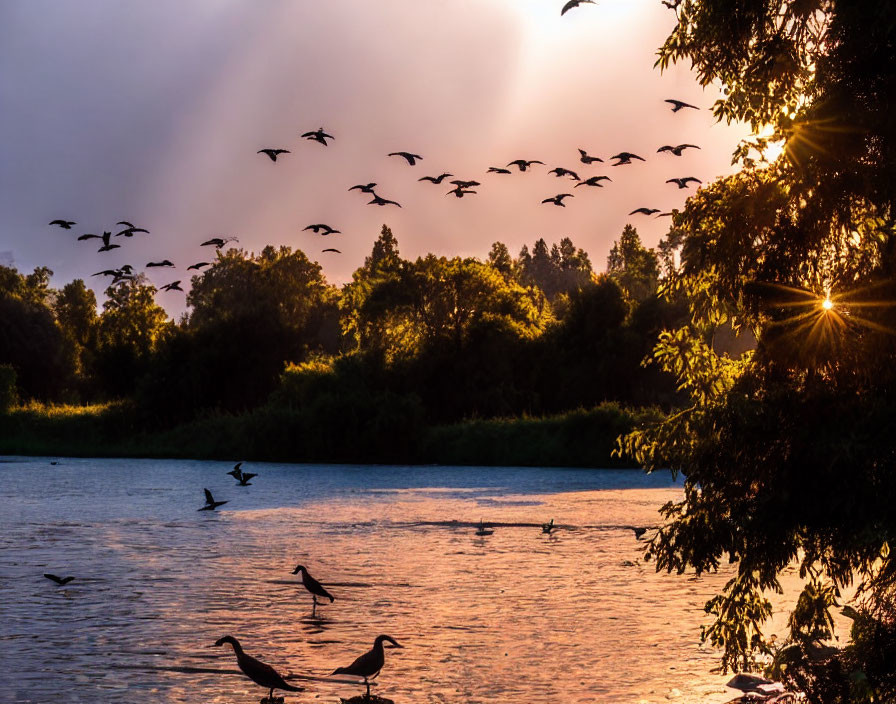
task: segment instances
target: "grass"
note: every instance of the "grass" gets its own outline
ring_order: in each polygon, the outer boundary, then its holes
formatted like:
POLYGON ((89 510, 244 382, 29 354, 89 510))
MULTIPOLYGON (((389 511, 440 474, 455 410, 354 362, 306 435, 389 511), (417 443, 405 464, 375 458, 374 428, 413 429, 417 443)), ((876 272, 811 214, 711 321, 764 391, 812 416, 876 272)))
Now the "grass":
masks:
POLYGON ((383 427, 368 429, 361 424, 320 424, 316 418, 300 410, 267 405, 241 415, 211 414, 166 430, 144 431, 135 409, 125 402, 90 406, 46 405, 31 403, 0 415, 0 454, 105 457, 118 456, 304 462, 401 463, 500 466, 623 467, 632 464, 611 455, 617 437, 641 422, 657 419, 661 413, 652 409, 630 410, 611 403, 554 416, 477 420, 442 426, 422 426, 408 434, 395 427, 385 439, 383 427))

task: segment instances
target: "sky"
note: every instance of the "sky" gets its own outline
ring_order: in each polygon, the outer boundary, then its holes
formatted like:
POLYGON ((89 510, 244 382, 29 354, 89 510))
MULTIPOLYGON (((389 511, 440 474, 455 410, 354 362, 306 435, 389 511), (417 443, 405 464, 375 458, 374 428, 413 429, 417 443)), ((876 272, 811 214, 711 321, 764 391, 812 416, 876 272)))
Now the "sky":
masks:
MULTIPOLYGON (((342 285, 367 256, 384 222, 392 228, 404 258, 432 254, 486 257, 493 241, 503 241, 514 255, 541 236, 551 243, 567 236, 590 254, 595 271, 604 271, 608 251, 627 222, 636 226, 645 244, 653 247, 669 228, 669 219, 628 214, 637 207, 680 209, 689 193, 664 180, 692 175, 706 183, 732 172, 731 153, 748 131, 744 125, 716 124, 709 108, 720 95, 717 88, 701 88, 686 64, 661 72, 653 67, 657 50, 674 25, 674 14, 657 0, 599 0, 559 15, 565 0, 163 0, 139 3, 116 0, 1 0, 0 5, 0 262, 25 271, 48 265, 56 286, 81 277, 100 295, 108 280, 90 274, 127 263, 140 271, 148 261, 169 258, 177 268, 147 270, 154 285, 189 279, 188 265, 213 258, 214 252, 198 244, 212 236, 238 237, 240 247, 256 253, 268 244, 296 247, 321 264, 329 282, 342 285), (112 230, 120 219, 149 229, 151 234, 114 239, 122 248, 97 254, 98 240, 76 241, 77 235, 112 230), (450 187, 417 180, 444 172, 481 182, 477 194, 460 199, 445 195, 450 187), (609 175, 605 188, 581 187, 546 173, 559 165, 583 176, 609 175), (496 176, 485 171, 519 158, 545 161, 530 172, 496 176), (379 195, 398 201, 403 207, 366 205, 369 198, 348 187, 374 181, 379 195), (327 148, 299 136, 321 126, 336 138, 327 148), (635 152, 647 160, 613 168, 608 157, 621 151, 635 152), (680 157, 655 152, 661 145, 698 144, 680 157), (323 222, 342 232, 325 238, 301 228, 323 222), (424 156, 415 167, 386 154, 406 150, 424 156), (563 208, 540 202, 563 191, 575 194, 563 208), (665 98, 677 98, 701 107, 673 113, 665 98), (290 149, 275 163, 256 151, 268 147, 290 149), (579 163, 579 147, 607 161, 589 166, 579 163), (56 217, 78 222, 70 232, 47 224, 56 217)), ((156 298, 174 316, 186 308, 183 292, 160 292, 156 298)))

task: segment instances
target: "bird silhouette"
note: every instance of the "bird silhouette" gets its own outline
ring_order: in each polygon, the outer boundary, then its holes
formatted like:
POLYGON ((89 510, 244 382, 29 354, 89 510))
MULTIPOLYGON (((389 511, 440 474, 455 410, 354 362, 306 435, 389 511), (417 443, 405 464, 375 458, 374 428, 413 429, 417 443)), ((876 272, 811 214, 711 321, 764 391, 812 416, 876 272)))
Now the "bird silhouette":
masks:
POLYGON ((90 276, 96 276, 101 275, 108 276, 112 276, 114 277, 120 275, 121 271, 118 269, 107 269, 93 274, 90 276))
POLYGON ((211 264, 208 262, 203 262, 205 261, 201 262, 198 262, 194 264, 187 267, 187 270, 199 270, 206 266, 208 266, 211 264))
POLYGON ((184 291, 180 286, 181 280, 175 281, 160 287, 160 290, 171 291, 184 291))
POLYGON ((78 241, 82 241, 93 238, 102 239, 101 235, 92 234, 90 233, 80 235, 77 239, 78 241))
POLYGON ((259 475, 256 473, 241 472, 238 478, 238 486, 250 486, 251 484, 249 480, 259 475))
POLYGON ((360 192, 375 195, 373 188, 378 185, 376 183, 372 182, 367 184, 359 184, 352 187, 348 189, 349 191, 358 189, 360 192))
POLYGON ((603 162, 603 159, 598 157, 590 156, 587 154, 586 150, 579 148, 578 150, 580 154, 580 161, 585 164, 589 165, 596 162, 603 162))
POLYGON ((267 149, 262 149, 257 152, 259 154, 266 154, 273 162, 277 162, 277 155, 285 153, 292 153, 288 150, 284 149, 280 149, 266 148, 267 149))
POLYGON ((654 209, 643 207, 641 207, 629 213, 629 215, 638 214, 642 214, 649 215, 660 212, 660 209, 654 209))
POLYGON ((62 578, 56 575, 48 573, 44 573, 43 576, 48 579, 54 582, 59 586, 63 586, 74 580, 76 578, 73 576, 69 576, 62 578))
POLYGON ((387 635, 381 635, 376 638, 372 649, 360 656, 348 667, 340 667, 333 671, 332 675, 343 674, 362 677, 367 688, 366 697, 370 698, 370 687, 369 680, 375 677, 381 671, 385 662, 384 647, 383 643, 387 641, 395 648, 404 648, 395 639, 387 635))
POLYGON ((551 534, 554 528, 554 519, 552 518, 549 523, 542 523, 542 533, 547 534, 551 534))
POLYGON ((563 199, 567 197, 574 197, 573 194, 566 193, 562 193, 555 196, 543 200, 542 203, 553 203, 555 206, 566 207, 564 202, 563 204, 563 199))
POLYGON ((312 230, 316 234, 321 234, 326 235, 338 233, 342 233, 340 231, 334 229, 328 225, 320 223, 318 224, 313 224, 303 228, 303 231, 312 230))
POLYGON ((326 248, 322 250, 322 253, 326 252, 341 253, 341 252, 342 251, 335 248, 326 248))
POLYGON ((419 155, 402 151, 397 152, 393 152, 388 154, 388 156, 399 156, 403 158, 407 161, 410 166, 414 166, 417 160, 422 160, 423 157, 419 155))
POLYGON ((481 536, 488 536, 493 534, 494 530, 486 528, 484 523, 481 519, 480 522, 474 535, 481 536))
POLYGON ((507 174, 513 173, 509 169, 500 167, 489 167, 486 173, 507 174))
POLYGON ((645 159, 633 153, 627 152, 622 152, 609 158, 620 160, 612 166, 614 166, 630 164, 632 159, 637 159, 642 161, 646 161, 645 159))
POLYGON ((384 206, 388 204, 393 204, 401 208, 401 205, 395 201, 386 199, 385 199, 375 194, 373 200, 369 201, 368 204, 372 204, 380 206, 384 206))
POLYGON ((132 223, 128 221, 119 221, 115 224, 118 225, 122 225, 126 227, 131 228, 135 227, 136 226, 132 223))
POLYGON ((331 604, 335 599, 318 581, 309 574, 306 567, 302 565, 297 565, 291 574, 297 574, 301 573, 302 583, 306 590, 312 594, 313 598, 313 613, 318 603, 318 596, 329 599, 331 604))
POLYGON ((165 259, 158 262, 150 262, 146 264, 146 268, 159 267, 174 267, 174 264, 169 260, 165 259))
POLYGON ((563 7, 561 11, 561 16, 562 16, 571 9, 578 7, 582 4, 596 4, 594 0, 569 0, 563 7))
POLYGON ((241 475, 241 466, 244 462, 239 462, 235 464, 233 469, 226 474, 233 476, 238 481, 241 475))
POLYGON ((673 105, 672 111, 673 113, 677 112, 683 108, 691 108, 699 110, 698 107, 679 100, 673 99, 667 99, 664 101, 673 105))
POLYGON ((115 236, 119 236, 132 237, 136 233, 140 232, 145 233, 150 233, 147 229, 135 227, 131 226, 115 234, 115 236))
POLYGON ((645 527, 633 527, 632 529, 636 538, 636 539, 640 539, 644 535, 648 529, 645 527))
POLYGON ((476 194, 477 191, 466 189, 459 185, 457 187, 449 191, 446 195, 453 195, 457 197, 457 198, 461 198, 465 195, 472 194, 476 194))
POLYGON ((480 182, 473 180, 462 180, 459 179, 449 182, 455 185, 459 188, 466 189, 481 185, 480 182))
POLYGON ((686 177, 682 178, 676 178, 668 179, 665 183, 675 183, 679 189, 683 189, 688 188, 688 184, 691 182, 694 182, 702 184, 702 181, 694 177, 686 177))
POLYGON ((57 225, 63 229, 71 229, 73 225, 78 224, 74 221, 70 221, 58 219, 55 219, 48 224, 51 225, 57 225))
POLYGON ((676 156, 682 156, 683 149, 689 148, 693 148, 700 149, 700 147, 696 145, 690 144, 682 144, 675 146, 669 145, 665 145, 661 147, 657 150, 657 153, 666 152, 666 151, 670 152, 676 156))
POLYGON ((216 249, 220 249, 227 243, 233 241, 238 241, 237 237, 230 237, 226 238, 214 237, 202 242, 200 246, 215 246, 216 249))
POLYGON ((453 176, 453 174, 445 172, 436 177, 429 176, 425 176, 418 179, 418 181, 429 181, 434 184, 441 184, 443 180, 447 177, 453 176))
POLYGON ((268 701, 273 702, 273 693, 275 689, 294 692, 303 691, 303 689, 286 683, 282 676, 272 667, 250 656, 245 654, 239 642, 234 637, 227 635, 216 641, 215 646, 221 646, 228 643, 232 646, 237 659, 237 663, 241 671, 256 684, 269 689, 268 701))
POLYGON ((528 160, 518 159, 508 163, 507 166, 516 165, 522 173, 524 172, 534 164, 539 164, 543 165, 544 162, 536 160, 528 160))
POLYGON ((607 176, 599 175, 601 176, 594 176, 587 179, 576 184, 574 187, 584 186, 603 187, 600 181, 604 180, 613 181, 607 176))
POLYGON ((575 172, 562 167, 558 167, 547 172, 553 174, 558 178, 568 175, 571 180, 581 181, 580 177, 575 172))
POLYGON ((121 245, 114 244, 110 244, 111 232, 105 231, 101 238, 103 242, 103 246, 96 251, 100 252, 109 251, 115 248, 119 248, 121 245))
POLYGON ((228 501, 215 501, 210 491, 206 488, 204 489, 206 501, 206 505, 198 510, 201 511, 214 511, 217 507, 228 503, 228 501))
POLYGON ((328 146, 327 139, 335 139, 333 136, 325 132, 323 126, 317 130, 304 133, 301 137, 319 142, 325 146, 328 146))

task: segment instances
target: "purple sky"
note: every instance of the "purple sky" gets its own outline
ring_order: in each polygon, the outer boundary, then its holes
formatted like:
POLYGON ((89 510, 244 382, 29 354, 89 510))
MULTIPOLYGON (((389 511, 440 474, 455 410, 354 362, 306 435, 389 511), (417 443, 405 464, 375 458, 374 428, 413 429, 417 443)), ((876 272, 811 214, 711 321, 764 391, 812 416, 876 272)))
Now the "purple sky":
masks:
MULTIPOLYGON (((646 245, 656 245, 670 220, 626 215, 636 207, 679 208, 687 195, 665 179, 693 175, 706 183, 731 171, 731 152, 747 128, 715 124, 709 110, 672 112, 662 99, 675 97, 708 109, 719 93, 701 89, 685 65, 660 74, 653 66, 656 51, 674 24, 674 15, 657 0, 603 0, 559 15, 564 0, 158 0, 138 3, 115 0, 3 0, 0 13, 0 264, 12 261, 23 272, 43 264, 53 269, 57 286, 79 276, 100 293, 106 283, 91 273, 128 262, 140 270, 151 259, 170 258, 178 269, 149 270, 154 284, 190 279, 185 267, 215 254, 198 244, 213 235, 237 235, 241 247, 257 252, 267 243, 291 245, 321 262, 330 282, 343 284, 362 263, 384 222, 392 227, 405 258, 427 253, 485 257, 493 241, 505 241, 513 255, 540 236, 553 243, 566 235, 590 253, 596 270, 603 271, 609 247, 628 221, 636 225, 646 245), (100 255, 95 240, 75 242, 76 235, 109 229, 122 218, 151 230, 151 234, 117 239, 123 248, 100 255), (445 171, 481 182, 478 195, 459 200, 445 195, 449 188, 416 180, 445 171), (604 158, 626 149, 649 160, 621 167, 579 164, 577 147, 604 158), (546 173, 560 165, 586 176, 606 174, 614 180, 603 189, 580 187, 546 173), (485 175, 486 168, 519 158, 540 159, 548 164, 525 174, 485 175), (375 180, 378 194, 401 202, 403 208, 366 206, 368 198, 347 188, 375 180), (301 133, 322 126, 336 138, 329 148, 298 138, 301 133), (679 157, 655 153, 659 146, 686 142, 702 146, 679 157), (343 232, 323 239, 301 229, 319 221, 343 232), (562 208, 541 204, 542 199, 568 190, 576 195, 562 208), (415 168, 386 153, 401 149, 425 157, 415 168), (276 164, 255 152, 265 146, 291 149, 276 164), (71 232, 46 225, 56 217, 78 222, 71 232), (320 253, 324 247, 338 247, 343 254, 320 253)), ((184 310, 184 293, 159 293, 158 300, 174 315, 184 310)))

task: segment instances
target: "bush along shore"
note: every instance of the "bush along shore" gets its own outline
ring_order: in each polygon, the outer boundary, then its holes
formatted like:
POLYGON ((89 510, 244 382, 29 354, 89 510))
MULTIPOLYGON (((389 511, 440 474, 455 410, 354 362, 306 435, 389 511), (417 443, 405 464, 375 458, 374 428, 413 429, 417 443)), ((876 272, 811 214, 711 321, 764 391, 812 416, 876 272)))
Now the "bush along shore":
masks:
POLYGON ((331 415, 318 408, 297 408, 271 403, 243 414, 212 413, 169 428, 148 429, 138 409, 127 403, 87 406, 50 406, 30 403, 0 414, 0 454, 19 455, 113 457, 117 456, 334 463, 388 463, 505 466, 624 467, 633 465, 612 455, 617 437, 643 422, 659 419, 661 414, 654 409, 628 410, 613 403, 548 417, 474 420, 444 425, 426 425, 413 398, 380 399, 376 408, 334 409, 331 415))

